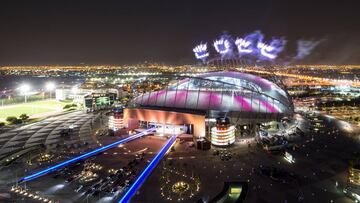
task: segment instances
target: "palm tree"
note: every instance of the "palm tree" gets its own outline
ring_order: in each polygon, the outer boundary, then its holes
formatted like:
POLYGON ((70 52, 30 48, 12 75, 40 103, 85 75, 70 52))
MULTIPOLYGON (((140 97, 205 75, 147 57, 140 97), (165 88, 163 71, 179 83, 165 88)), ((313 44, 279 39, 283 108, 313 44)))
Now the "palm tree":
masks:
POLYGON ((29 116, 26 114, 22 114, 18 117, 24 122, 28 119, 29 119, 29 116))

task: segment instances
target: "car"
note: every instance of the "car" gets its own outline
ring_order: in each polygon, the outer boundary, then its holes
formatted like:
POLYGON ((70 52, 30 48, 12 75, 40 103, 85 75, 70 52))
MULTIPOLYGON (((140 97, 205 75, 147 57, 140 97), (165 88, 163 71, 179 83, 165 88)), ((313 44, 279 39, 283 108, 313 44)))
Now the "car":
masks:
POLYGON ((98 183, 94 185, 90 188, 92 188, 94 190, 98 188, 99 188, 100 184, 101 183, 98 183))
POLYGON ((78 186, 75 190, 75 192, 79 192, 83 189, 83 185, 78 186))
POLYGON ((109 182, 107 181, 103 183, 99 186, 100 191, 101 190, 102 190, 106 188, 109 184, 109 182))
POLYGON ((107 178, 103 178, 98 181, 99 183, 103 183, 108 180, 107 179, 107 178))

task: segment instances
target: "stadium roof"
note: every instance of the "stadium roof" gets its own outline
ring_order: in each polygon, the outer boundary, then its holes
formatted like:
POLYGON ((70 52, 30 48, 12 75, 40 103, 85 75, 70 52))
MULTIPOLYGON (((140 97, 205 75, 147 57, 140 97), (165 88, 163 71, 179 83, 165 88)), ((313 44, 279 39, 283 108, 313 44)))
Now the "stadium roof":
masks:
POLYGON ((165 89, 158 91, 145 93, 137 97, 133 100, 133 105, 140 107, 160 107, 197 110, 228 112, 264 113, 275 114, 287 114, 292 113, 292 102, 288 97, 286 92, 277 85, 261 77, 240 72, 224 71, 219 72, 212 72, 181 80, 165 89))

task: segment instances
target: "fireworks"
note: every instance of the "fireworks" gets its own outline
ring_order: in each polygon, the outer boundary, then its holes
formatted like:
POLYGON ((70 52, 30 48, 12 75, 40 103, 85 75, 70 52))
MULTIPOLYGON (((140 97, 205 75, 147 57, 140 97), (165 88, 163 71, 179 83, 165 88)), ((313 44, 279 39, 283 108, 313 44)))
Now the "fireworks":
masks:
POLYGON ((227 39, 221 38, 219 40, 215 40, 213 44, 213 45, 215 49, 219 54, 223 55, 227 54, 230 50, 230 43, 227 39))
POLYGON ((284 49, 286 42, 284 39, 274 39, 269 43, 271 44, 267 44, 260 42, 259 41, 257 47, 259 48, 261 56, 266 58, 267 59, 273 60, 273 59, 277 58, 278 54, 284 49))
POLYGON ((250 41, 246 41, 246 40, 241 38, 237 38, 235 42, 236 47, 237 46, 239 54, 244 53, 248 54, 253 52, 253 51, 250 46, 253 43, 250 41))
POLYGON ((209 55, 209 54, 207 50, 207 44, 200 44, 196 46, 193 50, 194 53, 196 58, 199 59, 204 60, 202 61, 206 60, 206 59, 209 55))
POLYGON ((295 58, 296 60, 300 60, 304 58, 309 55, 310 55, 311 52, 316 46, 322 42, 322 40, 317 41, 307 40, 299 40, 297 43, 297 54, 295 58))
MULTIPOLYGON (((286 42, 283 38, 277 39, 273 39, 268 43, 264 43, 264 35, 260 31, 256 31, 249 34, 242 38, 237 38, 234 41, 230 36, 226 35, 221 36, 220 38, 214 41, 213 45, 217 53, 221 55, 221 58, 227 57, 228 58, 233 58, 234 56, 232 53, 232 45, 236 45, 238 52, 238 56, 241 57, 244 55, 251 55, 261 60, 273 60, 277 58, 279 53, 284 49, 286 42)), ((193 49, 196 58, 204 61, 209 55, 206 44, 200 44, 193 49)))

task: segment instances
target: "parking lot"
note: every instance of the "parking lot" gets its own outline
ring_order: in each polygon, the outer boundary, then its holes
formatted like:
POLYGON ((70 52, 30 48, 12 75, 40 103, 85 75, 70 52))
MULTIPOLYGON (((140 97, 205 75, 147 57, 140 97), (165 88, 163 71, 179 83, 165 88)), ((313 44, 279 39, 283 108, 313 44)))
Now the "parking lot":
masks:
MULTIPOLYGON (((111 202, 119 198, 126 190, 156 153, 160 150, 166 139, 149 136, 127 143, 87 159, 65 167, 34 180, 20 185, 17 192, 12 192, 9 199, 13 200, 26 202, 34 200, 35 197, 53 201, 68 202, 111 202), (31 197, 25 195, 34 194, 31 197)), ((108 137, 108 142, 116 138, 108 137)), ((37 168, 47 168, 45 164, 37 168)), ((9 182, 8 188, 12 188, 11 187, 9 182)), ((36 167, 35 169, 31 171, 36 171, 36 167)))

